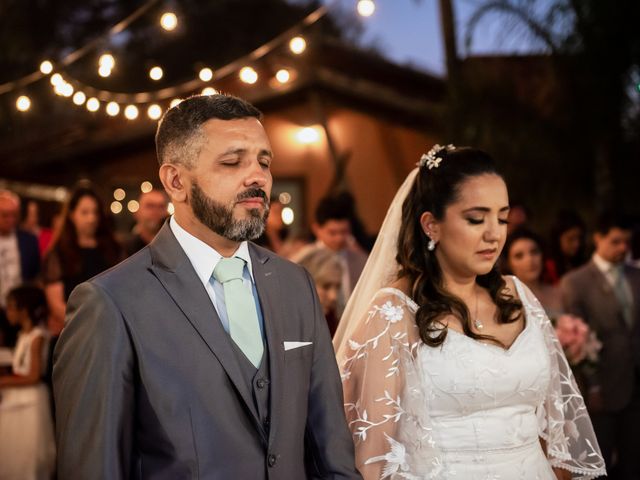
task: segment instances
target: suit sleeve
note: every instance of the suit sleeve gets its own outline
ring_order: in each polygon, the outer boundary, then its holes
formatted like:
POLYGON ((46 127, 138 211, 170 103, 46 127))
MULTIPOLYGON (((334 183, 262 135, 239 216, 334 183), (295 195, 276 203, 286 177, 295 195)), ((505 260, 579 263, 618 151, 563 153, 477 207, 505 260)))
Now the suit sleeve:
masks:
MULTIPOLYGON (((571 275, 567 276, 565 275, 561 280, 560 284, 563 308, 568 313, 579 317, 587 323, 592 330, 594 327, 582 300, 580 295, 581 289, 575 277, 571 275)), ((600 384, 597 371, 591 371, 587 372, 583 372, 583 378, 589 389, 597 388, 600 384)))
POLYGON ((566 312, 581 318, 586 322, 589 323, 589 319, 581 301, 578 291, 578 287, 574 278, 570 276, 564 276, 561 280, 560 287, 563 307, 566 312))
POLYGON ((62 480, 106 479, 113 480, 129 478, 131 472, 134 400, 133 373, 134 356, 130 338, 121 314, 105 291, 93 283, 83 283, 73 291, 68 303, 66 323, 55 349, 53 374, 54 394, 56 409, 56 435, 58 451, 58 478, 62 480))
POLYGON ((308 403, 308 413, 306 429, 305 459, 309 478, 316 479, 362 479, 355 466, 353 441, 347 427, 344 412, 343 392, 334 352, 327 324, 318 299, 313 281, 307 272, 307 279, 313 300, 313 317, 315 333, 313 358, 308 403))

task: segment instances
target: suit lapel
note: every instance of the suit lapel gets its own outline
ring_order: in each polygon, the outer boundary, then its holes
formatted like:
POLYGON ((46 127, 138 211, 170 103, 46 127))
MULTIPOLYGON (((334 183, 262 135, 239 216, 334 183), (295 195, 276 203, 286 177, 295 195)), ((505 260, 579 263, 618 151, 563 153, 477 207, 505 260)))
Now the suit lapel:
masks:
POLYGON ((250 413, 260 432, 262 428, 250 391, 244 379, 228 336, 224 329, 207 293, 188 258, 175 238, 167 222, 150 245, 153 262, 150 268, 152 273, 160 282, 187 319, 221 364, 250 413))
POLYGON ((281 416, 281 412, 283 389, 284 355, 283 338, 281 324, 282 315, 279 309, 282 300, 279 277, 274 268, 274 262, 269 261, 270 257, 266 252, 249 243, 249 249, 252 260, 253 273, 262 310, 265 332, 269 355, 271 383, 270 390, 271 399, 270 414, 271 418, 269 436, 269 443, 273 441, 281 416))

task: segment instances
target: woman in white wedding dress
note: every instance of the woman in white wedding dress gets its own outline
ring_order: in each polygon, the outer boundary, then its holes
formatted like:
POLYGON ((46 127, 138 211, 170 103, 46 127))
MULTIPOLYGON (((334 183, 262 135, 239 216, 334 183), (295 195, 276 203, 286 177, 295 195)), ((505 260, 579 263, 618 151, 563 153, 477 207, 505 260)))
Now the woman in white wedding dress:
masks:
POLYGON ((505 241, 508 200, 507 188, 489 156, 477 149, 436 146, 424 156, 400 189, 389 210, 369 260, 341 320, 334 341, 343 382, 346 415, 355 440, 357 465, 366 480, 380 479, 547 480, 604 476, 604 463, 584 404, 552 327, 542 307, 527 287, 514 277, 501 277, 495 265, 505 241))

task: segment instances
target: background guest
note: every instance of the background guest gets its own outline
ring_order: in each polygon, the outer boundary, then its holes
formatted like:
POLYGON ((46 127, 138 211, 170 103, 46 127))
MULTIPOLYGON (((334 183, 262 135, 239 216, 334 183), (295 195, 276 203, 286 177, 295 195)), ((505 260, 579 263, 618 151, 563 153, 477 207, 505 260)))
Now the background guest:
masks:
POLYGON ((338 255, 325 248, 317 247, 310 250, 299 259, 298 263, 306 269, 311 275, 314 280, 319 299, 332 337, 334 335, 339 319, 336 311, 343 273, 343 268, 342 263, 338 255))
POLYGON ((0 376, 0 478, 4 480, 47 480, 51 478, 55 460, 55 448, 48 390, 42 381, 42 376, 46 368, 48 333, 46 329, 47 311, 46 299, 42 290, 33 286, 21 286, 10 291, 7 297, 7 317, 9 321, 20 328, 18 340, 14 355, 11 375, 0 376))
POLYGON ((52 240, 53 232, 51 228, 41 226, 40 209, 38 202, 34 200, 29 200, 26 203, 23 213, 23 220, 21 224, 21 229, 33 234, 38 240, 40 255, 43 256, 52 240))
POLYGON ((160 190, 155 189, 141 194, 138 200, 139 204, 139 208, 134 215, 136 223, 130 236, 125 241, 125 250, 128 257, 135 253, 151 242, 162 226, 168 215, 168 200, 166 194, 160 190))
POLYGON ((602 343, 600 358, 593 376, 589 379, 587 404, 611 479, 640 479, 640 464, 638 434, 640 430, 640 270, 624 264, 629 248, 631 232, 628 222, 618 215, 606 214, 600 218, 594 236, 595 252, 590 262, 564 276, 561 285, 564 306, 567 311, 583 318, 596 333, 602 343), (614 457, 618 462, 614 468, 614 457))
POLYGON ((340 294, 337 301, 337 315, 340 316, 352 291, 356 284, 367 260, 367 255, 357 243, 352 235, 351 222, 351 211, 345 209, 343 199, 339 197, 326 197, 319 202, 315 212, 315 220, 311 227, 312 231, 316 238, 316 242, 300 250, 292 259, 296 262, 310 251, 319 247, 328 249, 338 255, 343 267, 343 273, 340 294))
POLYGON ((516 276, 528 286, 540 301, 550 317, 554 317, 562 312, 562 304, 560 291, 558 287, 544 281, 543 276, 545 263, 543 253, 544 249, 542 239, 535 233, 522 227, 514 231, 507 239, 503 252, 503 260, 502 264, 503 270, 516 276))
POLYGON ((13 288, 25 282, 33 281, 39 273, 40 265, 40 257, 37 238, 32 234, 17 228, 20 210, 20 198, 12 192, 7 190, 0 190, 0 345, 13 346, 16 340, 17 330, 9 325, 4 312, 8 292, 13 288))
POLYGON ((548 278, 552 283, 556 283, 568 272, 584 264, 587 260, 586 253, 586 228, 584 223, 580 216, 576 212, 567 210, 561 210, 558 214, 551 230, 550 257, 547 262, 546 267, 548 278))
POLYGON ((512 201, 510 204, 510 209, 508 217, 507 234, 510 235, 514 231, 520 228, 526 228, 531 220, 532 214, 530 210, 524 203, 517 201, 512 201))
POLYGON ((43 278, 46 296, 50 312, 49 327, 52 334, 52 348, 64 325, 66 302, 72 290, 78 285, 117 263, 121 258, 121 249, 115 238, 100 198, 91 187, 82 185, 76 188, 71 194, 64 208, 62 216, 62 224, 53 241, 45 257, 43 267, 43 278))

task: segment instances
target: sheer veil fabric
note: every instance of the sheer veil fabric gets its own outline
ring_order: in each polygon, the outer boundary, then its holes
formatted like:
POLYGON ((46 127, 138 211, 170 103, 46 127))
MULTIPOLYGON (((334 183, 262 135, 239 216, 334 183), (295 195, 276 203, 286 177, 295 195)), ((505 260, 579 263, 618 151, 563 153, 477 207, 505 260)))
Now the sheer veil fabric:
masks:
MULTIPOLYGON (((356 447, 356 464, 366 480, 382 478, 401 479, 450 479, 429 416, 429 401, 424 382, 426 365, 416 360, 420 348, 427 348, 420 339, 415 320, 415 303, 395 289, 385 288, 396 279, 399 267, 395 260, 402 205, 418 174, 417 167, 408 176, 393 199, 369 259, 348 303, 334 338, 334 343, 343 384, 346 414, 356 447)), ((592 478, 605 474, 604 464, 584 403, 551 323, 536 298, 523 284, 514 279, 519 286, 527 320, 541 329, 549 358, 550 372, 549 387, 536 411, 539 437, 545 439, 549 464, 572 472, 574 478, 592 478)))

